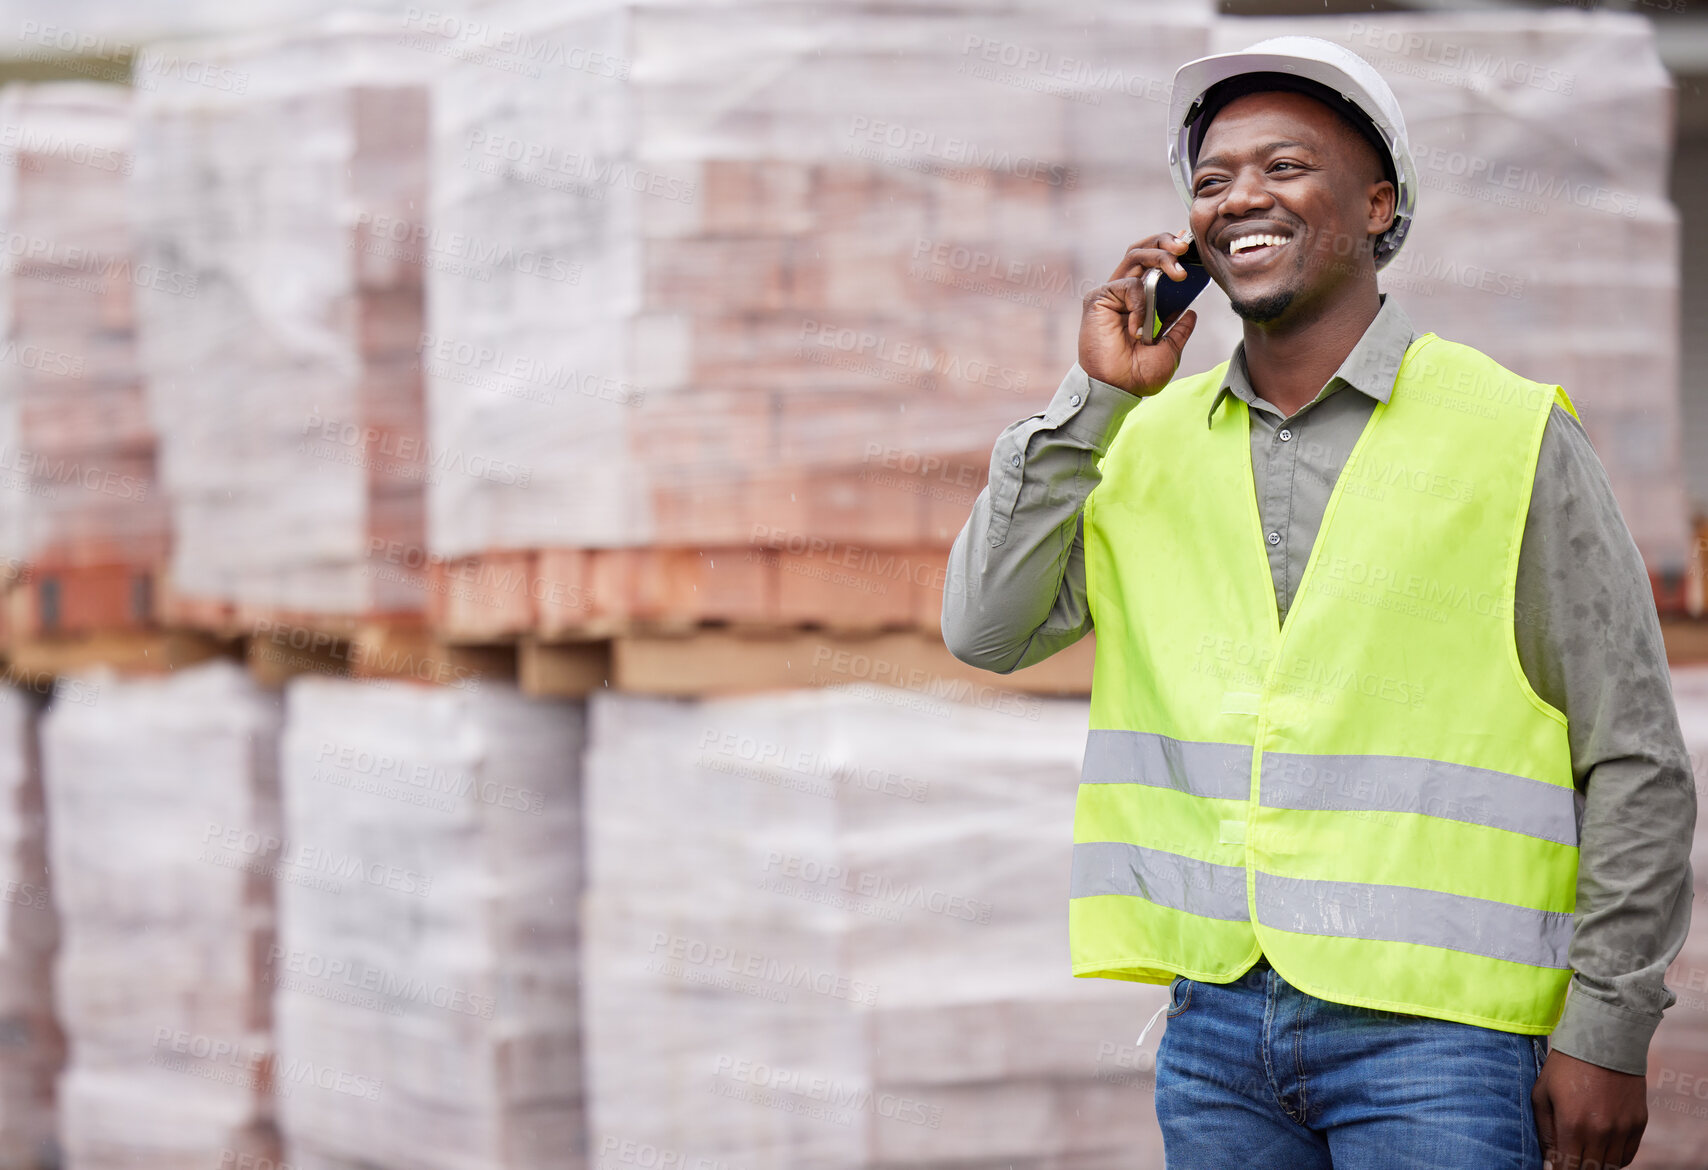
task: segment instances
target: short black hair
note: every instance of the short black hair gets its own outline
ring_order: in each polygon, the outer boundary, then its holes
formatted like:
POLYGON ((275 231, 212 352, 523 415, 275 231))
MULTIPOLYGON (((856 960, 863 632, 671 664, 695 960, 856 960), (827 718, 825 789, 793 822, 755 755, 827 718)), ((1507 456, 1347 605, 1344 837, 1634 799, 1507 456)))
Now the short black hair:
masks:
POLYGON ((1195 166, 1201 143, 1211 121, 1221 109, 1236 99, 1254 93, 1280 91, 1298 92, 1315 99, 1327 106, 1374 148, 1383 170, 1384 178, 1398 189, 1399 185, 1390 150, 1376 126, 1358 106, 1339 92, 1315 80, 1284 72, 1252 72, 1225 79, 1211 86, 1200 99, 1189 119, 1189 166, 1195 166))

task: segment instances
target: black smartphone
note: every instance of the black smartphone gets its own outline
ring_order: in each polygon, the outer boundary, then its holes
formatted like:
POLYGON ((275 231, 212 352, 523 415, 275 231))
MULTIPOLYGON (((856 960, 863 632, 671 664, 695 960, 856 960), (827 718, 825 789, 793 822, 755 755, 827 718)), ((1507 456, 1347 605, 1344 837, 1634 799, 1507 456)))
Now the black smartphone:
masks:
POLYGON ((1183 235, 1188 241, 1188 248, 1178 259, 1186 271, 1185 279, 1177 281, 1165 275, 1161 269, 1148 269, 1143 282, 1147 339, 1154 341, 1180 312, 1184 311, 1210 281, 1210 275, 1202 263, 1196 242, 1189 229, 1183 235))

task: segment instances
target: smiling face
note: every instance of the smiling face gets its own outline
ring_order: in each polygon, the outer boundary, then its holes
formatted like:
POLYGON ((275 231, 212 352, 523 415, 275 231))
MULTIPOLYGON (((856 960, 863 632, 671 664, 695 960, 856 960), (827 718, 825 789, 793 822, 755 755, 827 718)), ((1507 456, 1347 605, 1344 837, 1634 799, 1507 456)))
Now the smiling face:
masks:
POLYGON ((1326 105, 1300 92, 1255 92, 1233 100, 1216 113, 1203 138, 1192 176, 1191 227, 1206 267, 1240 316, 1255 323, 1283 323, 1330 299, 1348 283, 1375 279, 1371 237, 1391 225, 1395 204, 1395 187, 1384 178, 1382 160, 1368 141, 1326 105))

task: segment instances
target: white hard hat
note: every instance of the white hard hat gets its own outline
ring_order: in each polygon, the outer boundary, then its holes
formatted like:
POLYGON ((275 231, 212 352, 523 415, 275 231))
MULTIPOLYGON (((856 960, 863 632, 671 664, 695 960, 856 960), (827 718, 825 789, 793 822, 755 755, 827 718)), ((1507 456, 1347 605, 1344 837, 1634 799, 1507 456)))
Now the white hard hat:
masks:
POLYGON ((1397 252, 1411 227, 1419 179, 1409 148, 1404 120, 1396 96, 1375 68, 1350 49, 1318 37, 1289 35, 1262 40, 1242 51, 1211 55, 1186 63, 1175 73, 1170 104, 1168 155, 1175 186, 1187 208, 1192 205, 1191 173, 1196 144, 1194 128, 1207 91, 1222 81, 1251 73, 1283 73, 1328 87, 1355 108, 1345 112, 1356 125, 1361 117, 1375 133, 1370 138, 1385 147, 1397 190, 1396 213, 1392 226, 1374 241, 1374 265, 1380 270, 1397 252))

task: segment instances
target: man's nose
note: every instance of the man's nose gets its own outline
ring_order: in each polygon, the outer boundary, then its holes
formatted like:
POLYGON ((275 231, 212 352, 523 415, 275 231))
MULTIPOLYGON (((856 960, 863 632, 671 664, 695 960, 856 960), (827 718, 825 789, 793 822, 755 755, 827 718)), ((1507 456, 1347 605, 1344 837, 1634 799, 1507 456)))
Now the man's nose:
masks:
POLYGON ((1231 216, 1237 216, 1246 212, 1272 205, 1273 200, 1267 189, 1263 176, 1257 168, 1241 168, 1236 172, 1224 194, 1223 210, 1231 216))

